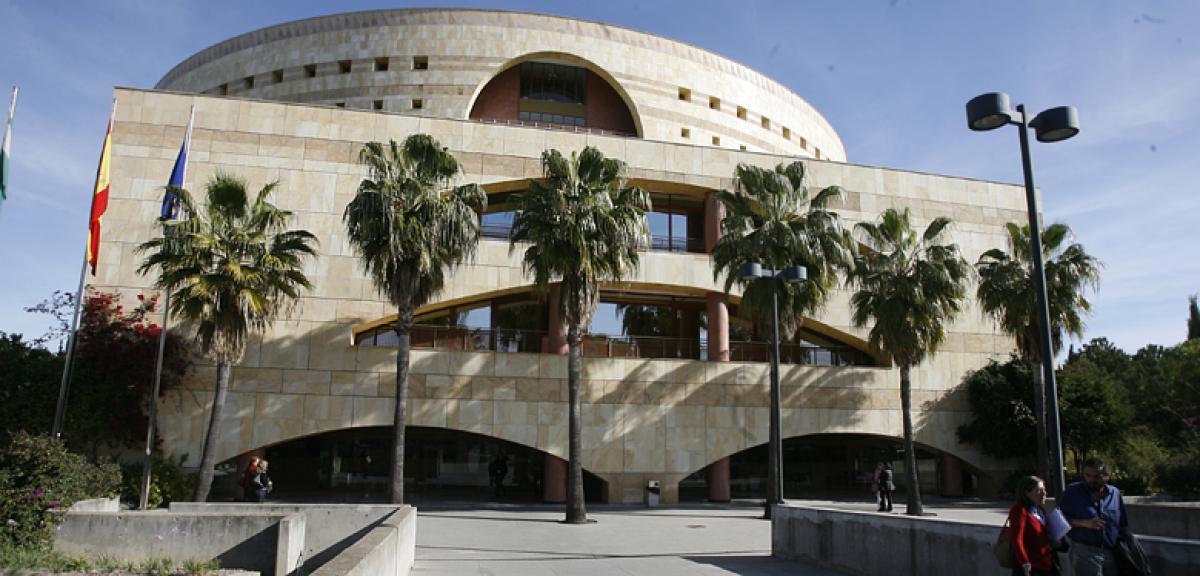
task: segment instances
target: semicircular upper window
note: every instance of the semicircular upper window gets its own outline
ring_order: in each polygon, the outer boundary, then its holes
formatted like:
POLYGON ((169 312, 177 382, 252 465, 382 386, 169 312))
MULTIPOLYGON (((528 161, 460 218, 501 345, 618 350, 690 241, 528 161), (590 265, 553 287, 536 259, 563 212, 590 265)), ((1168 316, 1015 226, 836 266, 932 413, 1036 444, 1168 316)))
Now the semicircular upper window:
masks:
POLYGON ((490 80, 480 93, 469 114, 470 119, 510 124, 530 125, 545 128, 636 136, 637 130, 632 114, 625 102, 610 83, 586 67, 559 60, 540 59, 525 61, 508 68, 490 80))

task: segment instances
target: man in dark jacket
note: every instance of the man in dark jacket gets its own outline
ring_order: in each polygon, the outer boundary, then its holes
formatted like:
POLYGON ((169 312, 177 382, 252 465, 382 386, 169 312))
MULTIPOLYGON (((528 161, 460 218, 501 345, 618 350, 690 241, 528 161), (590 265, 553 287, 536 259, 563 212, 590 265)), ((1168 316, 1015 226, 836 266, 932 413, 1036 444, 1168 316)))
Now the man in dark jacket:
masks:
POLYGON ((1122 497, 1118 488, 1107 483, 1109 476, 1109 471, 1105 463, 1098 459, 1089 459, 1084 464, 1083 473, 1084 481, 1073 483, 1064 490, 1058 502, 1058 508, 1071 525, 1068 535, 1071 541, 1071 554, 1075 576, 1118 576, 1116 550, 1122 530, 1128 530, 1128 520, 1122 497))

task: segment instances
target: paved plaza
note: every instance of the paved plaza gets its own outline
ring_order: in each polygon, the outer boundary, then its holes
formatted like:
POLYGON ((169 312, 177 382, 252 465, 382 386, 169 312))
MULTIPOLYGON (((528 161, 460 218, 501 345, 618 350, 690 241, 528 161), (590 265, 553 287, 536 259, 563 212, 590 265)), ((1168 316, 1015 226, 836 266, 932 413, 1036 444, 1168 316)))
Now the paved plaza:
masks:
MULTIPOLYGON (((419 508, 415 574, 422 576, 446 575, 533 576, 586 575, 672 576, 679 575, 769 575, 832 576, 840 573, 770 556, 770 522, 761 519, 761 509, 748 501, 719 506, 686 506, 652 509, 624 506, 593 506, 588 515, 597 522, 582 526, 562 525, 562 507, 491 504, 431 505, 419 508)), ((933 501, 926 508, 939 516, 975 522, 1003 524, 1005 510, 999 502, 966 500, 933 501)), ((796 504, 872 512, 875 503, 865 500, 791 500, 796 504)), ((895 514, 902 514, 903 505, 898 503, 895 514)))

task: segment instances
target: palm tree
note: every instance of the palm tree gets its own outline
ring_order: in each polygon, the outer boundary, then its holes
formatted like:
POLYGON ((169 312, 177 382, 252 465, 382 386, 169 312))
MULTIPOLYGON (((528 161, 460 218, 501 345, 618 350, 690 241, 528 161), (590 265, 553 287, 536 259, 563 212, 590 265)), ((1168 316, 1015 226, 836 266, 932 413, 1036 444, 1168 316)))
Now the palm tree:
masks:
POLYGON ((934 219, 919 236, 912 226, 908 209, 901 212, 888 208, 877 223, 859 223, 855 228, 864 243, 852 274, 852 282, 857 288, 851 299, 853 323, 861 328, 873 320, 868 339, 872 346, 889 356, 899 368, 907 485, 907 514, 922 515, 913 438, 911 410, 911 369, 936 352, 945 337, 945 325, 953 321, 963 306, 972 267, 960 256, 957 245, 945 242, 944 236, 951 221, 945 217, 934 219))
MULTIPOLYGON (((976 295, 983 312, 995 319, 1003 332, 1015 338, 1019 355, 1032 365, 1038 447, 1034 454, 1039 461, 1038 469, 1048 470, 1047 451, 1048 442, 1045 424, 1047 394, 1041 365, 1043 361, 1035 289, 1032 281, 1033 267, 1029 225, 1007 223, 1009 253, 997 248, 983 253, 975 264, 980 280, 976 295)), ((1042 235, 1043 258, 1050 319, 1051 344, 1054 355, 1061 351, 1065 335, 1082 337, 1084 326, 1080 314, 1090 312, 1090 303, 1081 295, 1084 289, 1098 285, 1100 263, 1078 243, 1067 244, 1072 234, 1067 224, 1057 223, 1046 228, 1042 235)))
POLYGON ((794 162, 788 165, 779 164, 772 170, 740 163, 736 169, 736 187, 734 192, 719 191, 717 197, 724 207, 726 214, 721 223, 722 233, 712 252, 715 279, 725 275, 724 289, 727 294, 735 284, 744 290, 738 313, 744 318, 756 320, 765 333, 771 322, 771 281, 761 279, 748 282, 740 277, 739 268, 747 262, 761 263, 764 268, 781 269, 797 265, 806 267, 807 280, 798 284, 779 283, 779 329, 782 334, 793 334, 800 326, 804 316, 812 316, 822 307, 839 280, 839 271, 848 269, 853 263, 852 240, 830 205, 844 196, 839 186, 826 187, 811 198, 805 185, 806 171, 802 162, 794 162))
MULTIPOLYGON (((852 243, 837 214, 828 207, 844 195, 839 186, 826 187, 810 198, 805 182, 806 171, 803 162, 779 164, 772 170, 740 163, 735 170, 736 187, 734 192, 721 191, 716 194, 726 213, 721 223, 722 233, 712 252, 715 279, 725 274, 724 290, 727 294, 736 283, 743 289, 743 297, 737 314, 758 324, 762 333, 769 333, 773 315, 773 294, 778 291, 778 327, 781 338, 790 340, 807 315, 811 316, 825 304, 832 288, 837 284, 839 271, 852 265, 852 243), (808 280, 795 284, 764 278, 745 281, 738 272, 745 263, 758 263, 769 269, 780 270, 793 266, 805 266, 808 280)), ((769 453, 766 516, 770 518, 772 507, 783 495, 779 457, 774 439, 783 439, 774 415, 771 419, 772 449, 769 453)), ((777 389, 771 385, 772 413, 779 408, 775 400, 777 389)), ((777 383, 776 363, 772 363, 771 383, 777 383)), ((767 346, 773 356, 775 346, 767 346)))
POLYGON ((409 369, 410 337, 415 310, 425 304, 443 288, 447 271, 473 254, 479 238, 479 217, 488 202, 484 191, 476 184, 453 186, 454 180, 463 174, 457 160, 431 136, 415 133, 399 145, 393 140, 386 146, 378 142, 368 142, 360 152, 360 161, 368 167, 369 176, 362 181, 343 215, 349 240, 376 288, 397 308, 397 319, 392 326, 397 336, 396 381, 390 498, 392 503, 403 504, 407 381, 409 369))
POLYGON ((196 501, 206 501, 213 478, 218 434, 233 364, 240 361, 250 334, 261 331, 298 299, 301 290, 312 287, 303 270, 305 258, 315 255, 316 237, 307 231, 288 228, 292 212, 276 208, 269 200, 278 183, 266 184, 251 200, 244 179, 218 173, 205 184, 206 206, 197 206, 185 190, 175 189, 180 198, 184 219, 164 223, 164 235, 141 244, 137 250, 150 253, 138 269, 142 275, 156 268, 161 273, 154 286, 169 292, 171 314, 195 328, 199 350, 217 363, 217 380, 210 419, 201 457, 200 476, 192 498, 196 501))
POLYGON ((523 269, 531 275, 538 290, 544 292, 555 279, 560 281, 559 311, 567 326, 569 406, 569 448, 566 523, 583 523, 587 521, 582 482, 580 381, 582 368, 581 345, 597 305, 600 281, 618 281, 638 267, 638 244, 649 235, 644 215, 650 208, 649 196, 643 189, 624 187, 623 173, 625 166, 620 160, 607 158, 597 149, 587 146, 582 152, 566 157, 556 150, 543 151, 541 160, 545 183, 531 181, 527 190, 519 195, 510 238, 510 252, 520 243, 529 243, 523 254, 523 269))

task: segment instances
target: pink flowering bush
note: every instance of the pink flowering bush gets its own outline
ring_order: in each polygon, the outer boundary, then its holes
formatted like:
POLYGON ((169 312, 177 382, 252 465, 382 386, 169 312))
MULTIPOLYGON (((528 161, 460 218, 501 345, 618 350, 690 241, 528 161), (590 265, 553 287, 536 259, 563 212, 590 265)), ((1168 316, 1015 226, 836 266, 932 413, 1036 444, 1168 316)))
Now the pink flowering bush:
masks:
POLYGON ((120 471, 116 465, 110 463, 94 465, 81 455, 68 451, 63 443, 44 436, 34 436, 19 431, 0 453, 0 547, 48 548, 52 541, 53 529, 62 516, 51 511, 67 508, 77 501, 91 498, 116 496, 120 489, 120 471))

